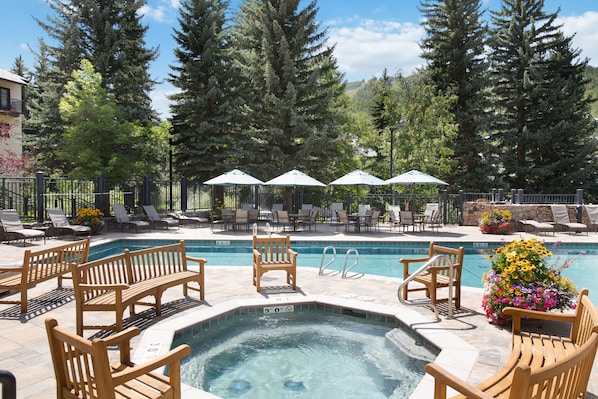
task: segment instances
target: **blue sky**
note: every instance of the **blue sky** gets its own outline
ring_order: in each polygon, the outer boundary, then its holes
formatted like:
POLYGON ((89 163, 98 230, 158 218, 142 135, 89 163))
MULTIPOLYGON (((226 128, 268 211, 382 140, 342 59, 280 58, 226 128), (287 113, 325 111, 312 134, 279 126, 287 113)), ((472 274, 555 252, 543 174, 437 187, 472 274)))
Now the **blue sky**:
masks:
MULTIPOLYGON (((424 33, 418 8, 420 0, 318 0, 318 19, 328 31, 329 44, 336 44, 335 54, 340 68, 348 81, 367 79, 380 75, 385 67, 391 75, 400 71, 403 75, 408 75, 421 65, 419 43, 424 33)), ((21 54, 28 68, 33 69, 34 59, 31 49, 38 51, 38 38, 46 36, 33 17, 45 21, 51 10, 44 0, 25 0, 13 1, 3 0, 3 14, 11 18, 3 18, 3 30, 5 34, 0 42, 0 67, 10 69, 15 58, 21 54)), ((545 11, 554 11, 560 6, 559 23, 563 24, 563 31, 569 36, 575 34, 574 45, 582 50, 582 57, 590 58, 590 65, 598 66, 598 2, 594 0, 545 0, 545 11)), ((159 47, 160 57, 151 66, 152 77, 159 81, 164 80, 170 71, 169 65, 174 63, 172 30, 177 24, 179 0, 147 0, 147 6, 141 11, 144 15, 143 21, 149 28, 147 44, 152 47, 159 47)), ((152 93, 153 105, 164 117, 168 112, 167 95, 173 92, 172 86, 163 81, 152 93)), ((499 10, 501 0, 485 0, 483 7, 490 10, 499 10)), ((232 9, 236 8, 241 0, 232 0, 232 9)))

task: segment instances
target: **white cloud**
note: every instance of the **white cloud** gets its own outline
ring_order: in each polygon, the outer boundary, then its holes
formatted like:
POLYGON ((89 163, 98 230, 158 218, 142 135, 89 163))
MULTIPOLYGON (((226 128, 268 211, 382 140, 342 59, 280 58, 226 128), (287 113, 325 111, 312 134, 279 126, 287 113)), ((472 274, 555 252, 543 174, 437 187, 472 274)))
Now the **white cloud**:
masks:
POLYGON ((556 22, 564 24, 562 29, 566 36, 576 35, 573 39, 573 46, 580 49, 582 58, 586 58, 590 59, 589 63, 593 66, 598 66, 598 31, 596 28, 598 25, 598 12, 588 11, 582 15, 578 16, 562 17, 556 22))
POLYGON ((385 67, 391 76, 400 71, 405 77, 413 72, 424 63, 419 56, 421 51, 418 44, 424 33, 423 27, 410 23, 402 23, 379 20, 363 20, 355 27, 342 27, 339 21, 335 21, 329 31, 329 44, 336 44, 335 53, 340 69, 344 73, 347 80, 351 81, 365 79, 369 79, 374 76, 380 76, 385 67))
POLYGON ((181 91, 168 83, 163 83, 158 85, 157 85, 155 89, 150 93, 150 97, 152 102, 152 106, 159 114, 162 119, 166 119, 170 117, 170 107, 171 102, 167 97, 181 91))

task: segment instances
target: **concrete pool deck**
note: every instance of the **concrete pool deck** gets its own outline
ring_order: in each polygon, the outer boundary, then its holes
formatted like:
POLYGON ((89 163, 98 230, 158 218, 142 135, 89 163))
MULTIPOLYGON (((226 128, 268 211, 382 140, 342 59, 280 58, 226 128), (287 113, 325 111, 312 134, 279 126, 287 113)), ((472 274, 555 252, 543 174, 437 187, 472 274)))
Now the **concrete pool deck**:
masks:
MULTIPOLYGON (((127 323, 142 328, 141 336, 132 341, 136 359, 142 357, 145 344, 183 320, 192 321, 213 315, 218 311, 236 306, 256 306, 270 303, 317 301, 336 302, 340 305, 400 314, 415 329, 426 336, 448 332, 475 350, 460 351, 459 358, 452 356, 447 367, 451 372, 468 374, 462 377, 472 384, 482 381, 495 372, 510 352, 510 332, 489 324, 483 315, 481 307, 481 289, 463 287, 462 308, 451 318, 447 318, 447 309, 441 309, 441 320, 437 321, 429 309, 421 307, 405 307, 398 302, 396 295, 399 279, 367 275, 359 278, 342 279, 337 275, 319 276, 316 268, 299 268, 297 293, 283 288, 270 288, 258 294, 251 283, 251 269, 247 267, 207 267, 206 274, 206 301, 200 302, 192 295, 185 299, 180 288, 169 289, 165 294, 163 315, 159 318, 152 317, 152 312, 141 312, 127 323), (468 361, 472 363, 471 372, 459 368, 468 361)), ((17 397, 21 399, 48 398, 55 397, 55 380, 43 321, 49 317, 55 318, 62 327, 75 332, 75 305, 67 280, 65 289, 59 291, 54 280, 45 282, 30 290, 29 313, 20 316, 17 306, 0 304, 0 369, 11 371, 17 379, 17 397)), ((337 233, 334 226, 318 225, 316 232, 290 232, 292 240, 337 241, 501 242, 519 238, 537 237, 547 242, 598 243, 598 233, 576 234, 558 233, 554 236, 517 233, 506 236, 482 235, 476 227, 446 226, 437 233, 402 233, 400 229, 391 230, 386 226, 381 227, 379 232, 337 233)), ((92 245, 120 238, 162 239, 249 240, 252 232, 222 232, 203 227, 163 230, 140 233, 128 232, 105 232, 92 238, 92 245)), ((44 245, 42 241, 35 241, 23 249, 22 244, 0 245, 0 264, 21 264, 24 249, 58 245, 62 240, 48 239, 44 245)), ((588 390, 590 398, 598 398, 598 368, 595 363, 588 390)), ((284 282, 280 274, 264 276, 264 285, 280 286, 284 282)), ((112 322, 113 313, 87 316, 97 318, 99 322, 112 322)), ((196 397, 191 390, 186 390, 186 398, 196 397)), ((423 391, 417 397, 432 397, 423 391)), ((94 332, 89 332, 84 336, 88 337, 94 332)))

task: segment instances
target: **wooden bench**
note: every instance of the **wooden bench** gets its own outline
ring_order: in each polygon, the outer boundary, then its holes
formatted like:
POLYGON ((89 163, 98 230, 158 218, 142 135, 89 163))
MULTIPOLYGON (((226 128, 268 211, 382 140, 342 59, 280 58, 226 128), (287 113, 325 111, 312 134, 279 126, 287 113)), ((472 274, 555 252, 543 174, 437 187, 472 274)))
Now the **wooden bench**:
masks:
POLYGON ((138 304, 155 307, 156 315, 161 315, 161 298, 164 291, 177 285, 183 285, 183 293, 186 297, 189 290, 199 291, 201 301, 205 296, 204 271, 205 259, 193 258, 186 255, 184 240, 180 243, 134 251, 126 250, 120 254, 75 266, 72 269, 76 303, 77 334, 82 335, 84 329, 110 329, 118 332, 122 330, 124 312, 128 307, 131 314, 135 314, 135 305, 138 304), (89 311, 106 311, 115 312, 115 324, 110 326, 100 325, 84 325, 84 313, 89 311), (198 262, 199 271, 188 270, 187 261, 198 262), (154 302, 142 302, 141 300, 153 296, 154 302))
POLYGON ((20 304, 21 308, 21 313, 27 313, 27 307, 28 289, 31 288, 44 281, 56 278, 58 279, 58 287, 62 287, 62 281, 66 274, 71 273, 71 266, 87 262, 90 244, 90 237, 75 242, 44 249, 36 250, 26 250, 24 254, 24 258, 22 266, 18 267, 0 267, 0 290, 11 291, 16 290, 20 291, 20 300, 15 300, 1 299, 0 303, 7 304, 20 304))
POLYGON ((445 399, 448 385, 462 394, 453 398, 471 398, 548 399, 557 398, 562 399, 585 398, 587 386, 598 345, 598 312, 587 295, 588 289, 581 290, 575 313, 569 314, 533 311, 514 308, 506 308, 504 313, 513 316, 511 356, 497 373, 477 386, 473 386, 451 374, 435 363, 426 364, 425 370, 435 378, 435 399, 445 399), (527 318, 565 322, 570 324, 570 335, 566 337, 521 331, 521 318, 527 318))
POLYGON ((296 263, 297 253, 290 248, 290 234, 285 237, 261 237, 253 236, 253 285, 255 285, 257 291, 260 291, 260 280, 264 273, 275 270, 281 270, 286 272, 286 280, 287 284, 292 284, 292 289, 296 290, 296 263))
POLYGON ((162 398, 181 399, 181 359, 191 353, 189 345, 181 345, 143 364, 135 364, 130 359, 130 340, 139 334, 139 328, 131 328, 106 338, 96 338, 91 341, 60 328, 55 319, 47 319, 45 323, 56 380, 56 398, 115 399, 151 399, 162 398), (118 362, 110 365, 108 348, 112 346, 119 346, 120 358, 118 362), (168 367, 168 377, 153 370, 168 367))
POLYGON ((436 255, 444 255, 447 257, 441 257, 428 267, 426 272, 415 277, 413 281, 425 285, 422 287, 409 288, 408 284, 403 290, 403 298, 407 301, 409 292, 425 290, 432 304, 436 306, 438 302, 447 301, 449 298, 437 298, 437 289, 449 286, 449 264, 447 258, 453 263, 453 280, 455 308, 460 309, 461 289, 461 277, 464 254, 464 248, 451 248, 437 245, 433 242, 430 242, 427 257, 413 258, 403 258, 398 261, 403 264, 403 280, 410 276, 409 266, 413 263, 424 263, 428 261, 436 255))

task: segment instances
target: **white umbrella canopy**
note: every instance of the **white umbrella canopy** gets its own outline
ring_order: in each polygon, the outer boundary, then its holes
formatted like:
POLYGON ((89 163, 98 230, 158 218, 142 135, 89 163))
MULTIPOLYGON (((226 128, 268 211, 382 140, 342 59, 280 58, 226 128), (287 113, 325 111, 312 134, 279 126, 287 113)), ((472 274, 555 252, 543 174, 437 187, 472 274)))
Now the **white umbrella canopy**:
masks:
POLYGON ((417 170, 412 170, 410 171, 396 176, 385 181, 386 184, 427 184, 448 185, 448 183, 429 175, 417 170))
POLYGON ((302 187, 323 187, 327 186, 323 183, 296 169, 294 169, 270 180, 264 183, 266 185, 279 186, 302 187))
POLYGON ((246 185, 262 185, 265 183, 260 180, 248 174, 237 169, 234 169, 230 171, 218 176, 208 180, 203 183, 209 185, 227 186, 246 185))
POLYGON ((365 185, 372 186, 383 185, 387 184, 385 181, 379 178, 361 170, 358 169, 348 173, 341 177, 329 183, 331 185, 365 185))

